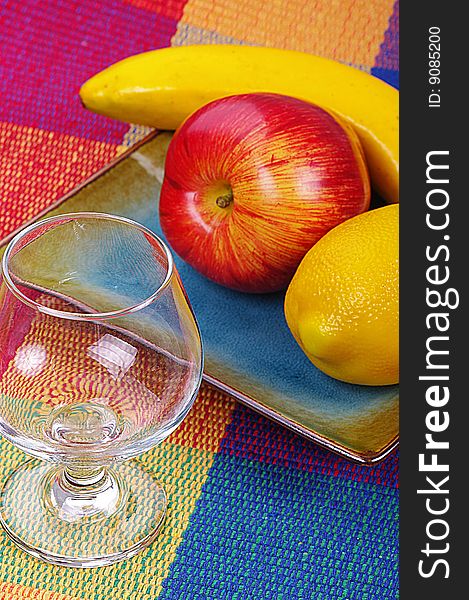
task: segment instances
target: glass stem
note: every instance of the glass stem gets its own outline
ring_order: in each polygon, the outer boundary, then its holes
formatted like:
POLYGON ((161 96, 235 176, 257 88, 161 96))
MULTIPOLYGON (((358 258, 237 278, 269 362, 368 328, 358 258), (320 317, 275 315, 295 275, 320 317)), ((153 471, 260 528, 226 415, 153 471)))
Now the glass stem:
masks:
POLYGON ((67 465, 64 470, 63 475, 64 483, 74 486, 76 488, 99 488, 107 479, 107 469, 101 466, 95 467, 96 466, 76 465, 67 465))
POLYGON ((45 503, 62 521, 75 522, 84 518, 100 516, 106 518, 115 513, 126 501, 126 494, 125 487, 121 485, 119 478, 113 472, 106 467, 90 465, 68 465, 54 469, 48 484, 45 488, 45 503))

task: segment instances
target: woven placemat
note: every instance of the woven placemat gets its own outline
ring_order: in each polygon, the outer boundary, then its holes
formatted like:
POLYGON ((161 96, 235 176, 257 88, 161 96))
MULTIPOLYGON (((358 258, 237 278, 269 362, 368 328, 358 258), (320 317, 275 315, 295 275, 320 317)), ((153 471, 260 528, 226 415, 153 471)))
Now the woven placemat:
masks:
MULTIPOLYGON (((204 385, 187 421, 159 447, 138 459, 166 485, 170 500, 166 525, 154 545, 133 559, 110 567, 85 571, 48 566, 17 550, 4 534, 0 533, 0 599, 87 600, 177 598, 237 599, 298 598, 325 600, 398 598, 398 504, 396 452, 375 468, 358 467, 321 449, 235 403, 233 399, 204 385)), ((144 131, 83 111, 76 94, 81 83, 96 71, 128 55, 157 47, 194 43, 246 43, 292 48, 327 56, 357 66, 396 85, 398 76, 398 4, 385 0, 83 0, 0 1, 0 81, 2 100, 0 107, 0 240, 105 164, 125 146, 134 143, 144 131)), ((2 440, 0 470, 2 477, 25 460, 25 455, 2 440)))

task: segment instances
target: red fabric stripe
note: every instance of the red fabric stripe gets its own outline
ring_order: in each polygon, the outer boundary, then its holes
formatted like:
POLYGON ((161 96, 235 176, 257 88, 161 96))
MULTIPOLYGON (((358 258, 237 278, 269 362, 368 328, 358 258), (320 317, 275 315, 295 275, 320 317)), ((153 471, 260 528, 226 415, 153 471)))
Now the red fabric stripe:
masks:
POLYGON ((188 1, 189 0, 124 0, 125 3, 130 4, 136 7, 147 10, 157 12, 158 14, 166 16, 179 21, 183 14, 184 8, 188 1))

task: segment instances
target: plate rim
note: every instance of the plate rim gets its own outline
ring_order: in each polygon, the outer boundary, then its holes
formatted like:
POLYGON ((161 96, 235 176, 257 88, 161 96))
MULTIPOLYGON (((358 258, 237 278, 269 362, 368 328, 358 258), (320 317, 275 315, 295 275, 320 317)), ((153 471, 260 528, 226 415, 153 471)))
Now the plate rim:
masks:
MULTIPOLYGON (((261 401, 251 397, 204 371, 203 380, 216 389, 231 396, 244 405, 272 421, 332 452, 348 460, 360 465, 373 466, 381 462, 399 446, 399 432, 387 444, 377 451, 356 451, 325 436, 320 434, 300 423, 281 414, 261 401)), ((60 197, 0 240, 0 250, 4 248, 17 234, 27 226, 45 217, 52 211, 57 209, 65 202, 98 179, 141 147, 166 132, 163 130, 154 130, 120 153, 105 165, 79 184, 60 197)))

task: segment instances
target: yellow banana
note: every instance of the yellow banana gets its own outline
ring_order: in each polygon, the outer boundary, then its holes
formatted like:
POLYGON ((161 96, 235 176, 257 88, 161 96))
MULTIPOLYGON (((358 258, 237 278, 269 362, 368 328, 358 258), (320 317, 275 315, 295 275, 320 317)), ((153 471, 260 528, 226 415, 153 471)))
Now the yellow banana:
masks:
POLYGON ((128 122, 151 126, 161 129, 176 129, 187 116, 208 102, 221 97, 240 93, 269 92, 288 95, 312 102, 339 115, 352 125, 362 142, 374 187, 389 203, 398 202, 398 162, 399 94, 395 89, 369 74, 334 61, 295 51, 258 47, 227 45, 200 45, 166 48, 136 55, 114 64, 85 82, 80 91, 83 104, 92 111, 128 122))

